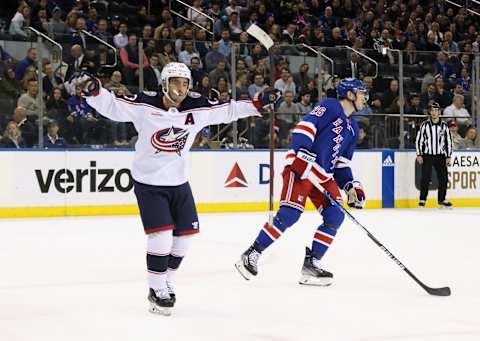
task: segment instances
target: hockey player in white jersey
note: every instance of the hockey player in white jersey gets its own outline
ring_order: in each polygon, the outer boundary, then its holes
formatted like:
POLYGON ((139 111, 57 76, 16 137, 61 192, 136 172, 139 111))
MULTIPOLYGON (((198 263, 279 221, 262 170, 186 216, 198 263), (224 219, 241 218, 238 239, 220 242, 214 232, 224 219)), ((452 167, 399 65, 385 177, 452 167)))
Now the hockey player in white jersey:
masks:
POLYGON ((191 72, 184 63, 168 63, 161 72, 162 91, 158 93, 145 92, 129 97, 118 97, 102 87, 99 80, 86 73, 76 74, 71 81, 75 84, 81 86, 89 104, 102 115, 112 120, 122 122, 133 122, 138 133, 132 170, 134 189, 147 239, 147 259, 150 311, 168 316, 176 300, 173 285, 176 273, 190 245, 193 235, 199 232, 199 224, 194 201, 188 181, 189 176, 188 153, 198 132, 205 126, 230 122, 249 116, 259 116, 257 109, 262 107, 272 96, 271 91, 267 96, 259 95, 254 102, 249 100, 231 101, 224 103, 213 102, 190 90, 192 86, 191 72))

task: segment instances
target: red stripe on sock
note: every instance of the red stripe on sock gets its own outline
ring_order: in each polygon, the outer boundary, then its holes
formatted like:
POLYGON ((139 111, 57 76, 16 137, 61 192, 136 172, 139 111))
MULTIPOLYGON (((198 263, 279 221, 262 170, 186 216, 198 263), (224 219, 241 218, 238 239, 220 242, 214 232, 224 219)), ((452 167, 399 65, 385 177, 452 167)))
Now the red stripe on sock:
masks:
POLYGON ((318 232, 315 233, 315 238, 324 242, 328 244, 331 244, 333 240, 333 238, 331 238, 325 235, 318 232))
POLYGON ((264 228, 267 231, 276 239, 278 239, 280 237, 280 233, 279 233, 271 226, 267 223, 265 223, 264 228))

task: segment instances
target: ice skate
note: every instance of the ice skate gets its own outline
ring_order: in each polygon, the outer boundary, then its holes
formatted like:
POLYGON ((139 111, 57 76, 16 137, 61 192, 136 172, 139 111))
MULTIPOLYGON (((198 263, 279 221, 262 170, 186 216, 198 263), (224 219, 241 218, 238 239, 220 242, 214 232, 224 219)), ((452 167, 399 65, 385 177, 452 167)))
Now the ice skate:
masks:
POLYGON ((168 289, 160 290, 156 291, 150 288, 148 298, 150 305, 149 312, 157 314, 167 316, 171 316, 171 311, 174 305, 175 301, 169 294, 168 289))
POLYGON ((333 274, 323 269, 320 264, 320 260, 314 257, 310 249, 306 246, 306 253, 303 266, 301 272, 301 276, 299 284, 307 285, 324 286, 328 286, 332 284, 333 278, 333 274))
POLYGON ((418 204, 419 208, 425 208, 426 201, 424 200, 420 200, 418 204))
POLYGON ((238 271, 246 280, 249 280, 258 274, 257 266, 258 258, 260 257, 260 253, 255 249, 253 244, 249 249, 242 254, 241 259, 234 265, 238 271))
POLYGON ((168 292, 170 296, 173 301, 174 305, 176 302, 176 295, 174 291, 174 287, 172 283, 168 282, 167 281, 167 286, 168 292))
POLYGON ((438 202, 438 207, 441 209, 452 209, 453 207, 452 203, 446 200, 445 200, 441 202, 438 202))

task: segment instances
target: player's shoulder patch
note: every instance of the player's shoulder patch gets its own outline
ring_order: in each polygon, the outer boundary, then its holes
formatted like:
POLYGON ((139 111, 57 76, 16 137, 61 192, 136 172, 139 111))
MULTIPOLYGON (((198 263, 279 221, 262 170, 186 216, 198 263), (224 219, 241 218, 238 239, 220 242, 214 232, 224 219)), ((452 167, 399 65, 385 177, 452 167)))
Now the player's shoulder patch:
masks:
POLYGON ((154 97, 158 95, 159 94, 155 91, 143 91, 143 95, 144 94, 147 96, 154 97))
POLYGON ((199 92, 191 91, 189 91, 188 94, 189 97, 194 98, 201 98, 202 96, 199 92))

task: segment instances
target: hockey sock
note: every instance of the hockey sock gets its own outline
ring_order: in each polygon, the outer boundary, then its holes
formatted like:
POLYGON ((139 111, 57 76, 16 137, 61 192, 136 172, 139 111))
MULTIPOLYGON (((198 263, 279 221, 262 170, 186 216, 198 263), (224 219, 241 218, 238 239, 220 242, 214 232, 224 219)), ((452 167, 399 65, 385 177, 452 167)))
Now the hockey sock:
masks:
POLYGON ((172 231, 163 231, 147 235, 147 255, 148 283, 150 287, 156 291, 168 288, 167 287, 167 272, 169 257, 171 251, 173 238, 172 231))
POLYGON ((193 236, 185 236, 173 237, 173 242, 170 254, 168 260, 168 264, 167 279, 168 283, 173 283, 176 275, 176 271, 179 267, 190 246, 193 236))
POLYGON ((334 239, 337 231, 337 229, 333 227, 328 227, 324 224, 320 225, 315 233, 314 238, 312 244, 312 252, 314 257, 320 260, 327 251, 334 239))
POLYGON ((264 225, 262 229, 258 235, 253 245, 256 250, 261 253, 267 248, 283 234, 288 227, 282 221, 277 214, 274 218, 273 225, 270 225, 267 221, 264 225))

